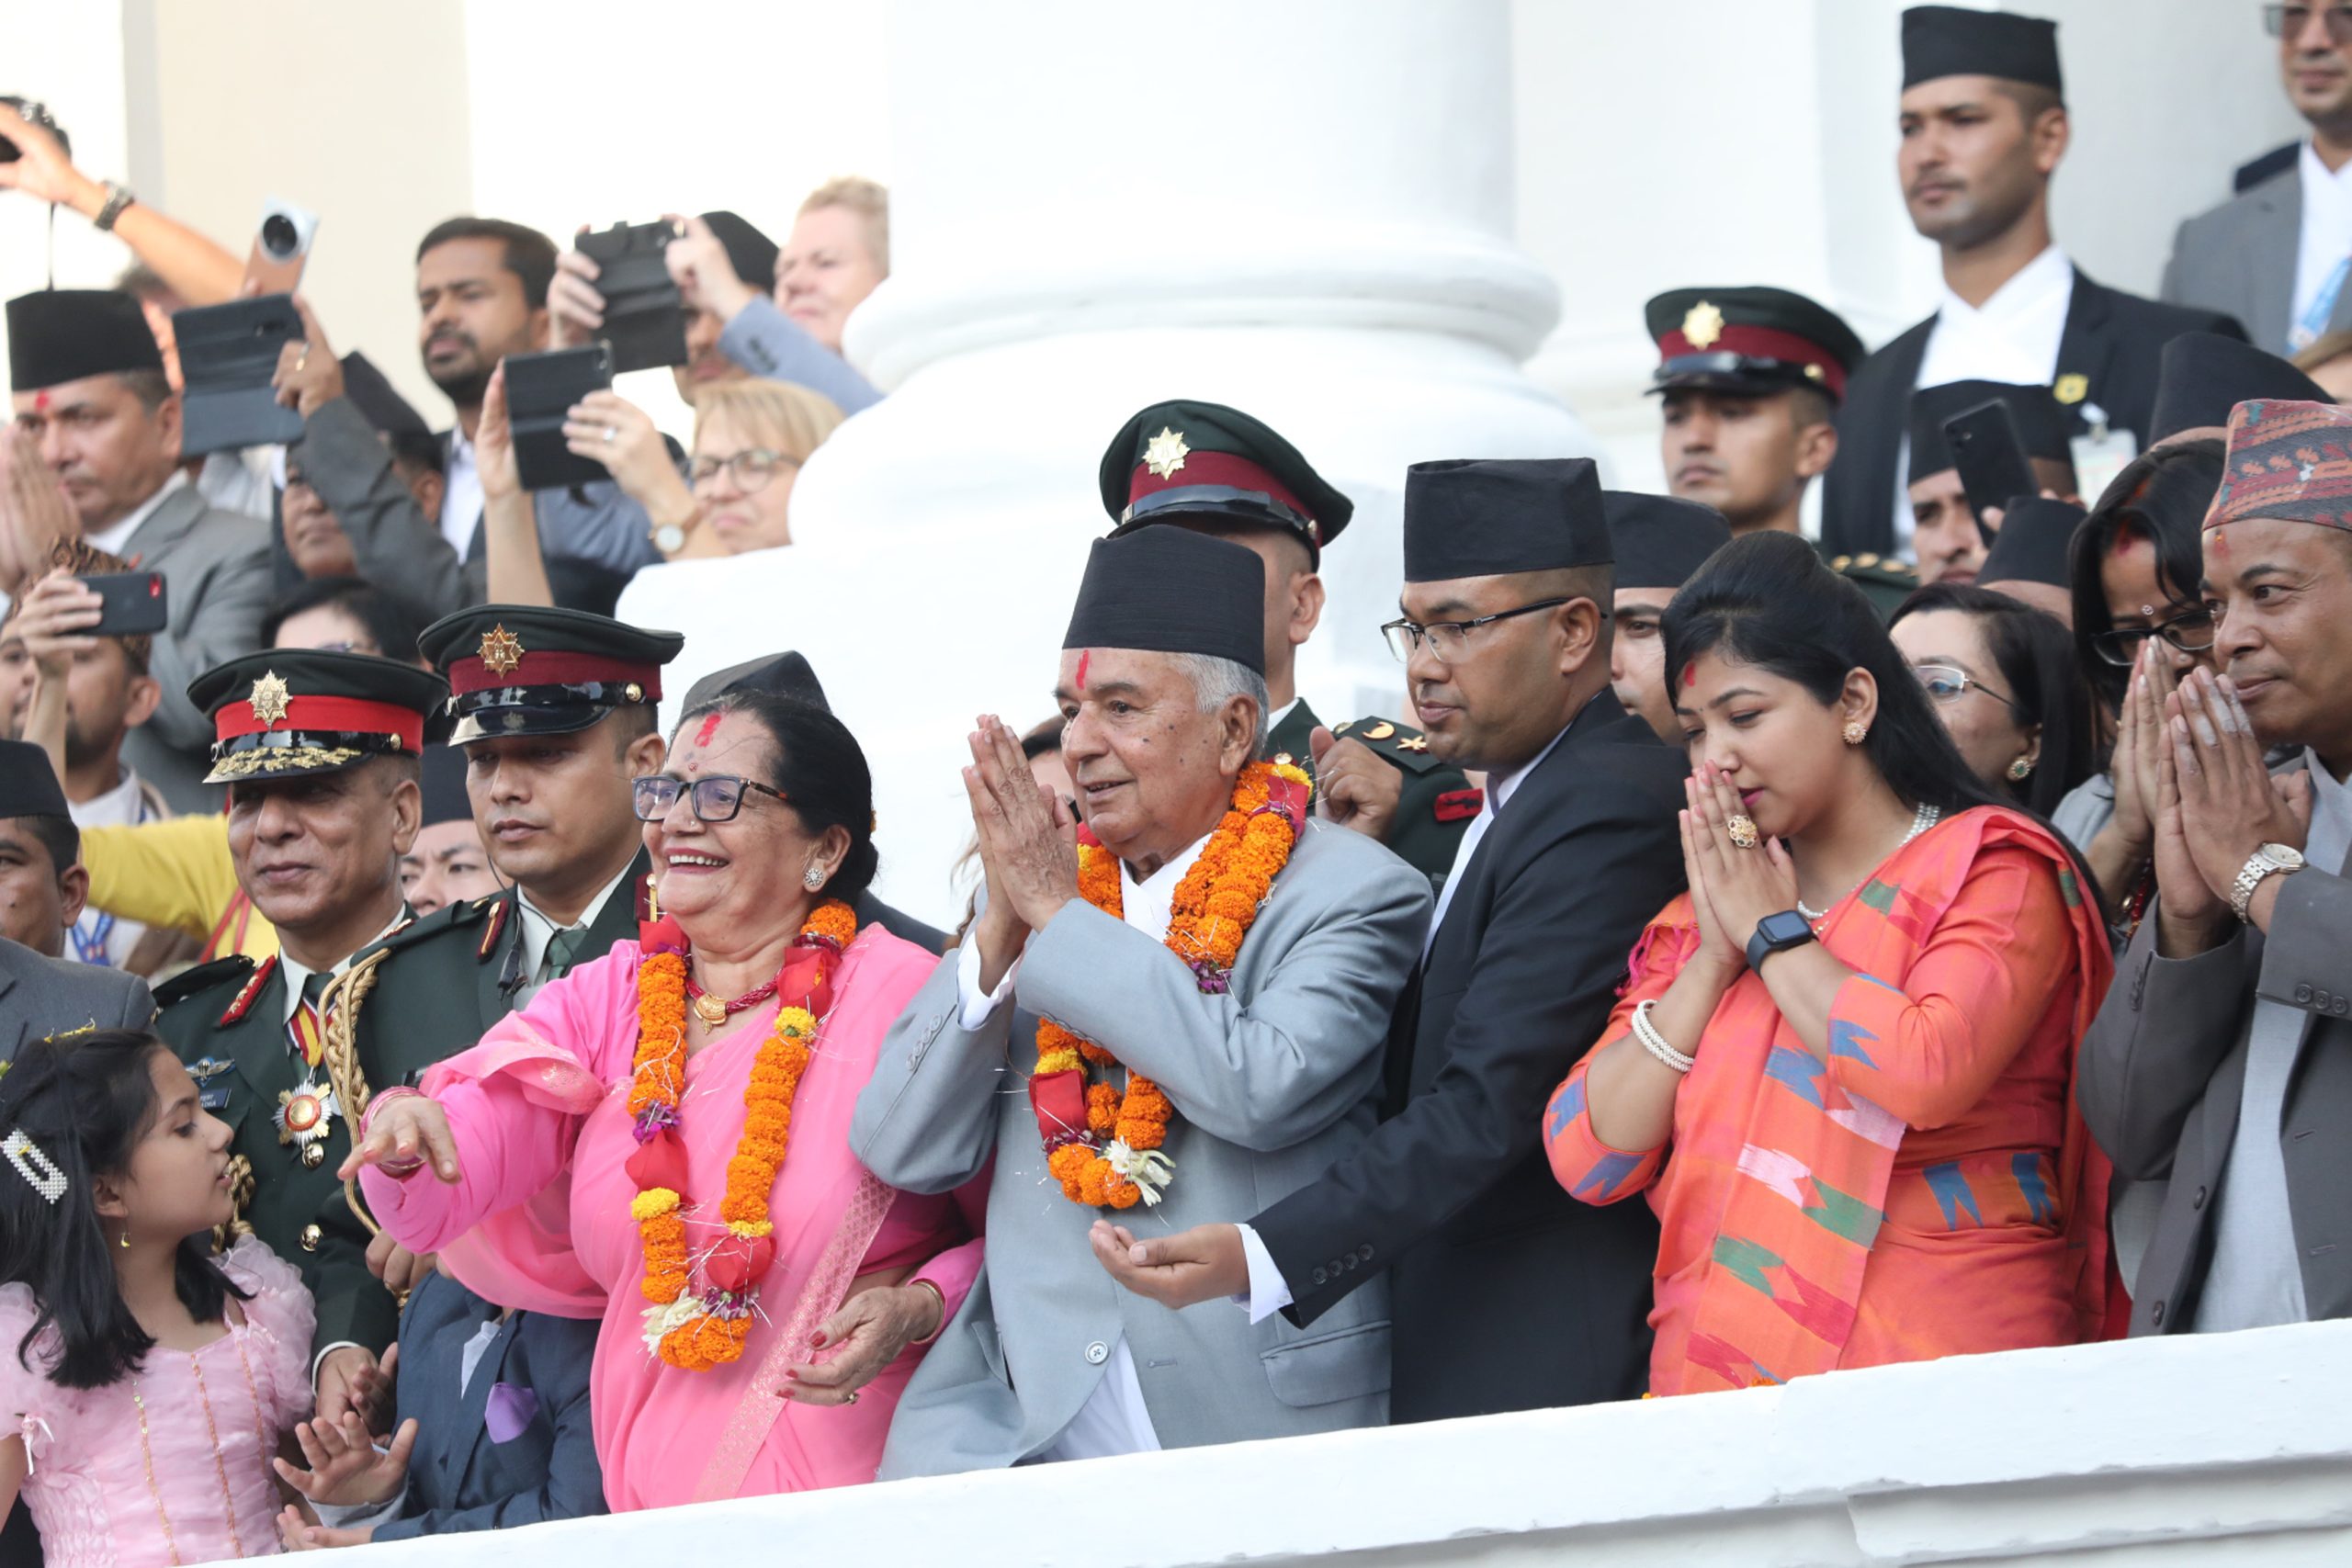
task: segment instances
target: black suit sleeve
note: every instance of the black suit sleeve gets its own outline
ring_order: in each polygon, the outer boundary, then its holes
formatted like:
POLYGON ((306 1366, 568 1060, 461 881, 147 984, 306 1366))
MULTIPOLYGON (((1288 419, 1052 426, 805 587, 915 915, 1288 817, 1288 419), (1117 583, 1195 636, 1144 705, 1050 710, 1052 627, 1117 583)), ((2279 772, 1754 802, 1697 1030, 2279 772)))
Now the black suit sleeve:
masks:
POLYGON ((1445 1043, 1446 1061, 1428 1089, 1314 1183, 1283 1199, 1251 1222, 1293 1292, 1292 1321, 1305 1325, 1473 1201, 1536 1149, 1544 1100, 1604 1025, 1634 943, 1645 923, 1681 889, 1683 879, 1673 801, 1662 770, 1650 778, 1587 766, 1566 795, 1545 804, 1559 818, 1501 883, 1445 1043), (1317 1260, 1358 1253, 1370 1264, 1310 1286, 1317 1260))

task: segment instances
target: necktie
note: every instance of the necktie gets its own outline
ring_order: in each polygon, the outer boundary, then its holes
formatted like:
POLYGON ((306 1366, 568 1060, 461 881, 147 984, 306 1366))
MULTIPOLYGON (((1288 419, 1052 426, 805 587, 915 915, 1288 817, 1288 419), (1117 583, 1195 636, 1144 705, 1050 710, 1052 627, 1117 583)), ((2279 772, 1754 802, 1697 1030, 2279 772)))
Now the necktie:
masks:
POLYGON ((322 996, 334 978, 333 975, 322 973, 310 976, 305 981, 300 1000, 288 1024, 288 1046, 307 1071, 316 1069, 322 1059, 324 1021, 319 1004, 322 996))
POLYGON ((542 984, 567 974, 579 950, 588 937, 587 929, 576 927, 556 931, 550 938, 535 979, 535 984, 542 984))

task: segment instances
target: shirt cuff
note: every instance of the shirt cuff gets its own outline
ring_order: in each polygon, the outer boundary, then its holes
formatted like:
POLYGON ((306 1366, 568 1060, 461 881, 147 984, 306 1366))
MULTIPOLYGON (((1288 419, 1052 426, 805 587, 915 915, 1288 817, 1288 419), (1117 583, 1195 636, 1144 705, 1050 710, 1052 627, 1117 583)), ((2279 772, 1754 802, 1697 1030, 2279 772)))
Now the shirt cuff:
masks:
POLYGON ((366 1348, 354 1341, 335 1341, 322 1347, 313 1356, 310 1370, 311 1383, 315 1396, 320 1369, 326 1356, 338 1348, 366 1348))
POLYGON ((978 1032, 1012 994, 1022 961, 1016 957, 993 991, 984 996, 979 991, 980 964, 977 940, 967 939, 959 950, 957 962, 958 1026, 967 1032, 978 1032))
POLYGON ((1291 1289, 1253 1226, 1243 1223, 1238 1226, 1242 1240, 1249 1271, 1249 1293, 1233 1298, 1237 1304, 1247 1306, 1252 1326, 1294 1303, 1291 1289))
MULTIPOLYGON (((315 1503, 311 1506, 322 1526, 337 1529, 378 1528, 399 1517, 404 1506, 408 1484, 404 1477, 401 1489, 382 1503, 343 1506, 315 1503)), ((385 1451, 379 1444, 378 1452, 385 1451)))

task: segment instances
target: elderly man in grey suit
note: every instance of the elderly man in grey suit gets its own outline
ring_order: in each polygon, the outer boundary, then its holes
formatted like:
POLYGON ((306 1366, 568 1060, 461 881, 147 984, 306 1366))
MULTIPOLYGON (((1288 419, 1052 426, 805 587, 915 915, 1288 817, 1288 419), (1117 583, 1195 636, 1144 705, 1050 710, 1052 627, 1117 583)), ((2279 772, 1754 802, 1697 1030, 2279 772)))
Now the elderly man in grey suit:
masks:
POLYGON ((1389 1375, 1385 1293, 1375 1282, 1304 1331, 1219 1301, 1173 1314, 1124 1292, 1094 1263, 1089 1231, 1117 1206, 1130 1226, 1175 1229, 1247 1211, 1305 1185, 1368 1134, 1388 1016, 1418 953, 1430 905, 1427 879, 1369 838, 1305 818, 1303 791, 1256 762, 1264 726, 1262 562, 1239 545, 1158 525, 1095 543, 1065 643, 1057 688, 1069 761, 1091 838, 1083 863, 1069 814, 1034 784, 1011 731, 984 719, 967 775, 989 897, 973 929, 898 1021, 857 1110, 853 1146, 876 1176, 901 1189, 945 1192, 995 1164, 987 1215, 987 1272, 914 1376, 899 1407, 880 1472, 888 1478, 1322 1431, 1384 1422, 1389 1375), (1236 953, 1216 947, 1215 912, 1235 898, 1253 910, 1236 953), (1258 902, 1269 850, 1287 844, 1287 857, 1258 902), (1081 1057, 1070 1035, 1101 1048, 1081 1057))
POLYGON ((2352 413, 2317 402, 2245 401, 2231 416, 2228 472, 2204 526, 2205 593, 2219 606, 2213 654, 2220 674, 2199 670, 2173 688, 2167 660, 2143 656, 2130 693, 2125 733, 2142 738, 2136 754, 2117 759, 2152 783, 2158 809, 2155 897, 2081 1050, 2080 1096, 2088 1124, 2127 1177, 2170 1179, 2134 1288, 2133 1333, 2210 1332, 2352 1315, 2352 526, 2341 499, 2352 483, 2352 413), (2265 768, 2265 747, 2292 747, 2298 754, 2275 776, 2265 768))
POLYGON ((2262 6, 2277 39, 2286 96, 2312 129, 2291 163, 2217 207, 2182 222, 2160 288, 2164 300, 2222 310, 2237 319, 2262 349, 2291 356, 2330 333, 2352 327, 2352 17, 2339 2, 2262 6))
MULTIPOLYGON (((266 525, 254 518, 212 509, 181 472, 181 402, 165 378, 160 351, 135 299, 117 290, 45 290, 13 299, 6 308, 15 424, 0 466, 0 590, 15 595, 48 569, 48 547, 69 533, 166 579, 168 624, 153 639, 150 671, 164 693, 154 715, 125 739, 124 758, 181 810, 217 810, 217 794, 201 785, 212 728, 184 694, 193 676, 255 648, 271 589, 266 525)), ((85 592, 86 626, 98 623, 99 596, 85 592)))

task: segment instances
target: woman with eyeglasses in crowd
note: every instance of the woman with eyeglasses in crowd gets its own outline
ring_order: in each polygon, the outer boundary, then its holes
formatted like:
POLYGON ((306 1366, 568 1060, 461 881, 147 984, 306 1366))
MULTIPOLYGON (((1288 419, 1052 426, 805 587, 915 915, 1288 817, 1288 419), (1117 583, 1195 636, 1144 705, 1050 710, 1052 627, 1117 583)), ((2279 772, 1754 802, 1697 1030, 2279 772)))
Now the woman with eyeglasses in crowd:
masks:
POLYGON ((2044 819, 2095 770, 2098 735, 2097 716, 2067 628, 2053 616, 1996 590, 1939 581, 1916 592, 1897 610, 1889 628, 1891 638, 1927 692, 1935 712, 1972 771, 1987 786, 2044 819))
POLYGON ((2123 936, 2135 926, 2147 899, 2154 830, 2154 780, 2147 765, 2163 720, 2143 694, 2200 666, 2210 667, 2215 629, 2199 591, 2202 572, 2199 528, 2222 475, 2224 444, 2209 437, 2160 446, 2135 458, 2109 485, 2075 535, 2071 556, 2075 644, 2084 673, 2118 727, 2107 770, 2092 775, 2059 803, 2052 820, 2083 852, 2123 936))
POLYGON ((824 708, 758 690, 738 690, 689 708, 671 739, 663 771, 634 781, 661 912, 640 937, 548 984, 473 1047, 427 1072, 423 1089, 379 1091, 343 1174, 358 1176, 385 1232, 500 1305, 602 1320, 591 1380, 595 1449, 615 1512, 872 1481, 894 1407, 919 1359, 976 1280, 981 1253, 957 1194, 892 1193, 850 1153, 849 1119, 886 1033, 933 969, 937 954, 857 920, 852 906, 876 869, 869 768, 854 737, 824 708))

